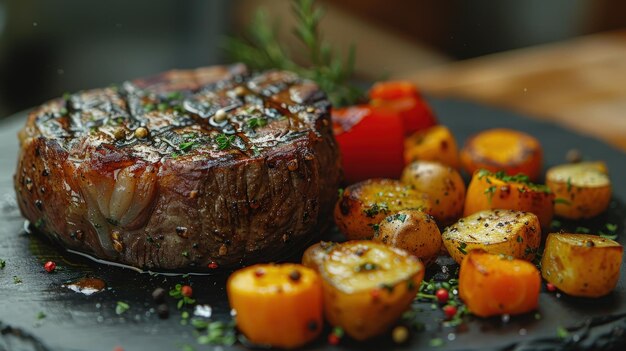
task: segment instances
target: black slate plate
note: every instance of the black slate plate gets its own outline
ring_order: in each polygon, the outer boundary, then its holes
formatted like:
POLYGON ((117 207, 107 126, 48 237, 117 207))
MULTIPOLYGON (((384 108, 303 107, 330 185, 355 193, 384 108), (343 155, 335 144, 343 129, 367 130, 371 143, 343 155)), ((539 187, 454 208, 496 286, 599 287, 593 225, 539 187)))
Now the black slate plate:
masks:
MULTIPOLYGON (((206 350, 212 347, 196 344, 194 328, 180 324, 180 312, 176 310, 175 301, 169 300, 171 316, 168 320, 158 319, 150 294, 157 287, 171 288, 178 283, 192 284, 198 303, 212 306, 214 319, 228 319, 229 311, 224 289, 226 275, 171 277, 138 273, 131 270, 98 264, 63 250, 41 239, 35 234, 27 234, 23 228, 24 221, 16 208, 12 182, 17 152, 16 132, 23 125, 26 111, 3 121, 0 126, 0 258, 6 260, 6 268, 0 271, 0 350, 112 350, 118 345, 128 350, 182 350, 184 345, 192 345, 195 350, 206 350), (108 284, 105 290, 89 297, 63 287, 64 283, 86 276, 101 278, 108 284), (41 268, 46 260, 55 260, 59 267, 58 272, 49 275, 41 268), (128 302, 130 309, 121 315, 115 314, 116 301, 128 302), (23 283, 14 284, 14 276, 19 277, 23 283), (47 317, 38 320, 38 313, 43 312, 47 317)), ((622 270, 620 281, 615 291, 602 299, 579 299, 542 292, 538 320, 533 313, 512 318, 506 323, 499 319, 469 319, 462 331, 441 327, 442 311, 430 309, 430 304, 423 304, 423 311, 419 315, 427 330, 415 334, 407 346, 395 346, 385 339, 361 345, 347 341, 341 345, 346 349, 427 349, 434 338, 444 340, 438 350, 475 349, 530 350, 543 349, 622 349, 626 341, 626 270, 622 270), (557 329, 561 325, 571 331, 566 339, 557 338, 557 329)), ((491 127, 507 127, 526 131, 536 136, 544 145, 546 165, 564 163, 564 156, 570 148, 579 148, 586 159, 601 159, 606 161, 612 174, 615 198, 608 213, 585 226, 597 231, 606 222, 617 224, 621 242, 626 243, 626 213, 623 203, 626 198, 626 182, 621 181, 626 175, 626 155, 596 140, 578 135, 553 125, 522 117, 513 113, 455 100, 433 100, 432 105, 442 123, 450 127, 461 144, 469 134, 491 127)), ((322 339, 310 346, 311 350, 335 349, 322 339)), ((245 349, 240 344, 233 349, 245 349)))

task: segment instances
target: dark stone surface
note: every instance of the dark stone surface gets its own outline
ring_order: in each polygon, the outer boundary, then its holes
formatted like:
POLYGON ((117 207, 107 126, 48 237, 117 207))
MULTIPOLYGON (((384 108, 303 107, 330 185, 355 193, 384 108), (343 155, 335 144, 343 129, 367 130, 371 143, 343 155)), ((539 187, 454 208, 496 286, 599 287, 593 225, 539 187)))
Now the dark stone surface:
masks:
MULTIPOLYGON (((15 134, 24 122, 25 112, 2 121, 0 128, 0 257, 6 261, 6 267, 0 271, 0 350, 112 350, 118 345, 128 350, 180 350, 186 343, 196 350, 206 350, 212 347, 195 344, 194 328, 180 324, 180 313, 173 298, 166 297, 171 317, 161 320, 151 293, 160 286, 168 291, 178 283, 191 285, 198 303, 211 305, 214 319, 229 319, 229 311, 224 288, 226 275, 200 276, 167 276, 136 272, 131 270, 94 263, 85 258, 70 254, 40 238, 37 234, 27 234, 23 228, 23 220, 16 207, 11 177, 16 163, 18 146, 15 134), (72 291, 62 285, 86 276, 100 278, 108 284, 105 290, 88 296, 72 291), (47 274, 42 265, 49 260, 54 260, 58 267, 55 273, 47 274), (120 315, 116 314, 117 301, 128 302, 130 309, 120 315), (15 285, 13 276, 19 277, 23 282, 15 285), (47 317, 38 320, 38 313, 43 312, 47 317)), ((469 318, 462 331, 441 327, 442 311, 431 309, 428 303, 423 304, 419 319, 425 324, 425 331, 415 333, 407 345, 394 347, 386 338, 359 345, 348 340, 341 344, 346 349, 428 349, 431 338, 441 338, 445 343, 437 350, 468 349, 483 350, 624 349, 626 320, 626 271, 622 269, 622 275, 615 291, 606 297, 598 299, 570 298, 543 291, 540 298, 539 320, 534 313, 513 317, 506 324, 499 318, 487 319, 469 318), (569 336, 563 340, 556 336, 559 326, 569 329, 569 336), (454 341, 448 341, 449 333, 454 333, 454 341)), ((432 105, 442 123, 450 127, 461 145, 470 134, 491 127, 507 127, 526 131, 537 137, 544 146, 547 166, 565 162, 567 150, 578 148, 585 159, 601 159, 606 161, 611 172, 615 198, 608 213, 584 225, 598 231, 606 222, 619 225, 620 242, 625 243, 626 211, 622 203, 626 198, 626 155, 602 142, 575 134, 554 125, 519 116, 514 113, 454 100, 433 100, 432 105)), ((338 349, 326 345, 324 337, 310 346, 311 350, 338 349)), ((567 227, 578 224, 563 222, 567 227)), ((239 344, 234 349, 245 348, 239 344)))

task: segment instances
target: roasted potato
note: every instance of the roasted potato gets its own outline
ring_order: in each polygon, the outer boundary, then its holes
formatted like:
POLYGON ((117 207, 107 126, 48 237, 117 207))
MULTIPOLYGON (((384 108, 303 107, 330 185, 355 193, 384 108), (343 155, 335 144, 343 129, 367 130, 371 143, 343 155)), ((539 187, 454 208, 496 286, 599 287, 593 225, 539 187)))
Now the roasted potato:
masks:
POLYGON ((614 289, 618 281, 623 252, 623 248, 618 242, 595 235, 558 233, 550 233, 547 238, 541 262, 542 277, 569 295, 585 297, 599 297, 607 294, 614 289))
POLYGON ((380 223, 374 236, 373 241, 378 242, 405 250, 410 253, 419 258, 426 264, 435 259, 440 251, 442 244, 441 234, 435 221, 431 216, 421 211, 413 210, 404 210, 387 217, 380 223))
POLYGON ((462 216, 465 199, 465 184, 459 173, 453 168, 437 162, 427 161, 416 161, 406 166, 402 174, 401 181, 407 184, 414 186, 416 190, 427 193, 431 199, 432 213, 439 225, 445 226, 453 223, 462 216))
POLYGON ((531 180, 535 181, 539 178, 541 171, 543 159, 543 154, 541 146, 537 139, 529 135, 519 131, 508 129, 499 128, 495 129, 486 130, 474 135, 468 139, 460 153, 461 162, 465 170, 471 175, 479 169, 486 169, 492 172, 504 171, 507 175, 516 175, 520 173, 527 175, 531 180))
POLYGON ((464 216, 486 209, 507 209, 531 212, 535 214, 539 219, 542 228, 549 228, 554 212, 554 195, 548 186, 531 183, 526 175, 508 176, 502 172, 492 173, 486 170, 480 170, 474 173, 467 190, 464 211, 464 216))
POLYGON ((538 269, 532 264, 526 261, 512 258, 511 256, 490 254, 483 251, 472 251, 462 260, 459 276, 459 294, 469 310, 475 315, 482 317, 507 314, 512 315, 529 312, 537 308, 541 284, 541 278, 538 269))
POLYGON ((465 255, 472 250, 480 249, 493 254, 501 254, 527 260, 533 260, 541 241, 541 230, 537 216, 531 213, 511 210, 484 210, 461 219, 455 224, 446 228, 442 234, 443 243, 451 256, 456 262, 461 263, 465 255))
MULTIPOLYGON (((410 305, 417 293, 424 274, 424 267, 420 260, 403 250, 370 241, 351 241, 335 245, 319 264, 318 269, 322 278, 323 295, 325 316, 331 325, 341 327, 349 335, 357 340, 363 340, 385 333, 410 305)), ((311 264, 317 264, 312 259, 311 264)))
POLYGON ((322 283, 318 273, 311 269, 298 264, 260 264, 241 269, 230 276, 227 283, 227 292, 230 305, 237 313, 236 320, 238 329, 253 343, 283 348, 297 348, 316 338, 321 332, 323 325, 322 290, 322 283))
POLYGON ((338 201, 334 211, 334 216, 338 229, 349 239, 369 239, 373 237, 374 233, 373 227, 378 224, 388 215, 406 209, 420 209, 430 214, 432 206, 427 194, 419 192, 412 187, 395 180, 385 179, 371 179, 362 182, 356 183, 347 187, 338 201))
POLYGON ((457 143, 454 137, 448 128, 442 125, 436 125, 424 130, 417 131, 405 140, 404 156, 406 165, 417 160, 436 161, 457 169, 459 168, 459 160, 457 143))
POLYGON ((302 257, 302 264, 305 266, 318 271, 321 264, 328 254, 337 243, 331 242, 322 241, 312 245, 305 250, 302 257))
POLYGON ((582 162, 574 164, 566 164, 553 167, 548 170, 546 176, 546 183, 554 193, 557 200, 554 207, 556 215, 571 219, 580 219, 593 217, 605 211, 608 207, 610 202, 612 190, 607 168, 603 162, 582 162))

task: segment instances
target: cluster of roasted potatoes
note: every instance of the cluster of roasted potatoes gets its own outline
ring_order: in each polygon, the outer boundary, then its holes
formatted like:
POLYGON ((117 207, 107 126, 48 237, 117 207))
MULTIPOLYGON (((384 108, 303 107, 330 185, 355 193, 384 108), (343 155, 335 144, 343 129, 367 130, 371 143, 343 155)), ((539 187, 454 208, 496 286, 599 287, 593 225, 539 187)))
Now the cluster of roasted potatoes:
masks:
POLYGON ((405 158, 408 164, 399 179, 371 179, 348 185, 340 194, 334 212, 335 224, 349 241, 342 243, 319 243, 310 247, 303 256, 302 266, 285 268, 258 266, 235 273, 229 282, 228 288, 232 306, 238 311, 238 319, 245 320, 244 311, 254 309, 256 321, 243 323, 240 329, 254 341, 254 333, 245 330, 250 324, 263 325, 262 309, 276 303, 276 296, 281 296, 282 315, 288 314, 285 306, 308 305, 307 309, 294 313, 288 324, 300 331, 308 324, 308 333, 300 332, 297 343, 280 336, 275 341, 258 338, 262 343, 285 347, 300 346, 315 336, 323 318, 358 341, 386 333, 415 298, 426 268, 441 254, 447 254, 460 264, 458 293, 470 312, 481 317, 527 313, 537 308, 542 279, 570 296, 597 297, 608 294, 618 283, 623 247, 615 241, 595 235, 548 233, 553 216, 576 220, 594 217, 607 209, 611 196, 611 185, 606 166, 601 161, 559 165, 548 169, 545 184, 533 183, 540 178, 543 163, 541 146, 535 138, 522 132, 505 129, 488 130, 471 137, 459 153, 453 134, 445 127, 439 125, 415 133, 405 140, 405 158), (281 278, 276 278, 272 289, 261 289, 263 280, 274 279, 257 272, 285 269, 281 278), (291 273, 285 270, 300 271, 302 282, 288 281, 291 273), (461 168, 472 177, 467 187, 460 173, 461 168), (541 271, 531 262, 541 259, 541 271), (540 245, 545 242, 545 248, 541 257, 540 245))

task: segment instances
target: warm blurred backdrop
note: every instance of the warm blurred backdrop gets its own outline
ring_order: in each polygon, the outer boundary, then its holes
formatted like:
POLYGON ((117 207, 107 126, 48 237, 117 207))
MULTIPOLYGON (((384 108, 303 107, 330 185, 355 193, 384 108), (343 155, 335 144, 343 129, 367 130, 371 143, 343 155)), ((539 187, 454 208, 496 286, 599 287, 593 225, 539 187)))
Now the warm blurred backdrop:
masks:
MULTIPOLYGON (((288 0, 224 0, 150 1, 146 0, 91 2, 79 0, 0 0, 0 116, 4 117, 69 91, 101 86, 173 68, 193 67, 229 61, 223 50, 223 37, 240 33, 259 6, 266 8, 271 17, 281 22, 281 35, 286 40, 294 40, 289 29, 293 21, 288 0)), ((339 50, 347 48, 352 42, 357 45, 357 72, 360 78, 370 80, 385 77, 414 79, 430 92, 472 97, 489 102, 499 103, 503 93, 473 89, 467 94, 452 83, 458 76, 462 84, 473 84, 477 78, 457 69, 456 62, 494 53, 549 43, 565 41, 588 34, 626 27, 626 2, 604 0, 502 1, 464 0, 431 1, 377 0, 318 1, 327 11, 322 27, 326 38, 339 50), (443 66, 448 71, 440 73, 443 66)), ((547 59, 529 57, 530 61, 512 60, 509 65, 491 61, 478 67, 481 77, 501 73, 485 70, 493 65, 507 71, 524 67, 522 71, 526 72, 547 59)), ((509 91, 506 99, 519 101, 519 94, 527 94, 533 83, 540 86, 561 77, 543 75, 543 81, 524 81, 525 92, 516 85, 513 96, 509 91)), ((507 86, 492 84, 495 90, 507 91, 507 86)), ((292 50, 297 53, 300 48, 295 41, 292 50)), ((552 65, 560 65, 558 55, 552 65)))

